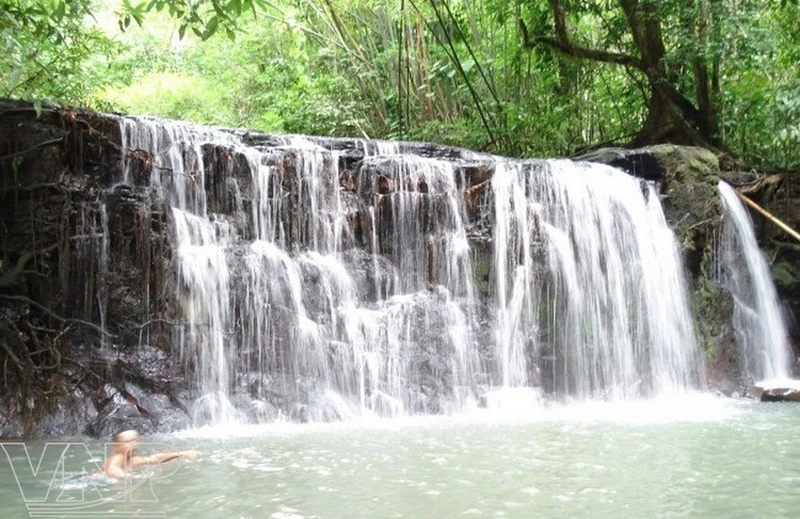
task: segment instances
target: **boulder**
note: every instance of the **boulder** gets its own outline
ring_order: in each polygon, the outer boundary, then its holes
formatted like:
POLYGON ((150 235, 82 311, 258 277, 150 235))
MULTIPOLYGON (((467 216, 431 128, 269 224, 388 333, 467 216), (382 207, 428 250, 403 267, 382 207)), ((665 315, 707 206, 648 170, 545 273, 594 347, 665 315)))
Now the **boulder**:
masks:
POLYGON ((765 402, 800 402, 800 389, 788 388, 766 388, 760 395, 760 401, 765 402))

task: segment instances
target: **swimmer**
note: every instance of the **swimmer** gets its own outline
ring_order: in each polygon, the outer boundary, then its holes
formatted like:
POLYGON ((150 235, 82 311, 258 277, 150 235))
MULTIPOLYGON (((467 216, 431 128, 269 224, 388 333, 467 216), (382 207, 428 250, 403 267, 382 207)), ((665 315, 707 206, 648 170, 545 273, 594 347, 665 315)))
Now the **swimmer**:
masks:
POLYGON ((153 465, 168 462, 177 459, 183 459, 194 460, 203 455, 200 451, 193 450, 174 452, 160 453, 145 457, 137 455, 139 435, 136 430, 129 430, 118 433, 114 438, 114 453, 104 462, 102 470, 108 476, 114 478, 124 478, 128 470, 145 465, 153 465))

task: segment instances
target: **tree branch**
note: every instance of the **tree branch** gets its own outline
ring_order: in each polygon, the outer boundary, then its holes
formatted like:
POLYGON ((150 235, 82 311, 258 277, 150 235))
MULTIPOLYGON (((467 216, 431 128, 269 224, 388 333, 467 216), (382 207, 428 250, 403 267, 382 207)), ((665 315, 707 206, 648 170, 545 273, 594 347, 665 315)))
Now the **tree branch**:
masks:
POLYGON ((65 139, 62 137, 51 139, 52 140, 43 141, 26 149, 5 155, 0 157, 0 161, 4 161, 17 156, 21 156, 40 148, 59 143, 65 139))
POLYGON ((555 37, 539 36, 531 37, 523 20, 518 18, 518 24, 522 34, 523 46, 528 49, 532 48, 536 45, 543 45, 556 50, 567 56, 571 57, 621 65, 627 67, 632 67, 644 71, 645 64, 641 59, 625 54, 591 49, 575 45, 569 39, 565 12, 559 0, 548 0, 554 20, 555 37))
POLYGON ((93 323, 79 319, 73 318, 64 318, 45 306, 25 296, 0 294, 0 298, 17 301, 34 306, 52 318, 63 323, 74 323, 89 327, 108 337, 116 337, 115 335, 108 332, 99 326, 93 323))
POLYGON ((568 42, 561 41, 550 37, 539 36, 528 40, 525 44, 526 48, 530 48, 537 44, 544 45, 554 49, 568 56, 581 59, 586 59, 636 68, 640 70, 644 70, 644 63, 638 58, 625 54, 603 51, 576 46, 568 42))
POLYGON ((560 0, 549 0, 550 6, 554 16, 555 32, 557 40, 565 44, 569 44, 569 40, 567 32, 566 17, 563 9, 560 4, 560 0))

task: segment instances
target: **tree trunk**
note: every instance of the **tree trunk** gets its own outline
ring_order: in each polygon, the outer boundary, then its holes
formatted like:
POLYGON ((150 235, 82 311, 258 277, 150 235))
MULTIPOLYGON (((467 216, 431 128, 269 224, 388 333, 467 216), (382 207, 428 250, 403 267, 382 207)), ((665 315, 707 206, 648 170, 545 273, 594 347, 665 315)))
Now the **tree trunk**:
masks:
POLYGON ((693 62, 693 71, 696 78, 699 110, 676 88, 677 78, 666 69, 666 49, 662 35, 661 18, 658 2, 651 0, 620 0, 620 4, 626 16, 634 43, 639 51, 643 65, 641 69, 647 78, 651 93, 648 103, 648 114, 643 126, 630 144, 634 147, 665 142, 684 145, 695 145, 709 147, 715 145, 716 127, 716 117, 708 86, 707 66, 705 61, 697 57, 693 62))
MULTIPOLYGON (((701 53, 684 64, 691 66, 696 86, 697 105, 679 91, 679 75, 667 67, 666 59, 667 54, 663 36, 660 2, 656 0, 619 0, 619 5, 625 16, 632 40, 638 55, 589 48, 577 45, 571 39, 568 31, 566 13, 560 0, 549 0, 554 19, 555 37, 538 36, 531 38, 524 23, 520 22, 524 45, 529 48, 537 43, 546 45, 570 57, 620 65, 637 70, 646 77, 650 91, 647 116, 643 125, 629 145, 635 147, 658 143, 669 143, 719 148, 719 140, 715 101, 719 86, 718 65, 716 61, 711 65, 711 78, 707 59, 701 53)), ((705 45, 709 24, 712 23, 710 11, 704 3, 695 37, 701 46, 705 45)), ((689 0, 689 6, 694 5, 693 0, 689 0)))
POLYGON ((651 95, 648 104, 648 113, 644 124, 630 144, 631 147, 639 147, 659 143, 666 143, 701 146, 707 147, 710 143, 703 135, 689 124, 686 108, 681 106, 675 101, 670 88, 666 87, 660 82, 650 79, 651 95))

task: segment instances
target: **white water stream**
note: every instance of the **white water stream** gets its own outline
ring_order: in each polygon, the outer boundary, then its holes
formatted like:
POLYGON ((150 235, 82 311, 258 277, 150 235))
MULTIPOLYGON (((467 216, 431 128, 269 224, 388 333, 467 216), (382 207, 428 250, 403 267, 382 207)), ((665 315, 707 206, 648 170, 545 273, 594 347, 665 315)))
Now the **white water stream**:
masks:
POLYGON ((796 381, 790 381, 790 348, 787 339, 788 335, 768 264, 756 240, 752 221, 746 208, 738 198, 733 188, 721 181, 719 187, 723 202, 725 221, 718 249, 719 275, 723 284, 731 294, 734 300, 733 324, 736 334, 736 339, 741 349, 747 374, 760 385, 773 386, 797 386, 796 381))
MULTIPOLYGON (((185 326, 176 327, 173 347, 198 390, 194 413, 198 422, 270 421, 280 417, 312 421, 466 411, 477 407, 530 408, 546 393, 569 399, 624 400, 680 393, 699 387, 703 365, 693 328, 687 285, 676 241, 666 222, 655 187, 611 167, 560 160, 519 162, 474 154, 463 157, 481 161, 493 172, 481 202, 490 233, 476 237, 474 208, 466 202, 464 191, 469 185, 466 162, 401 153, 400 144, 362 142, 356 160, 301 137, 288 137, 249 147, 234 133, 157 120, 122 118, 121 125, 126 154, 138 149, 154 157, 148 184, 162 191, 172 211, 177 299, 185 326), (490 253, 480 256, 478 240, 490 253)), ((777 355, 778 366, 755 360, 751 369, 765 375, 785 372, 785 356, 777 355)), ((123 182, 134 182, 128 163, 123 182)))

